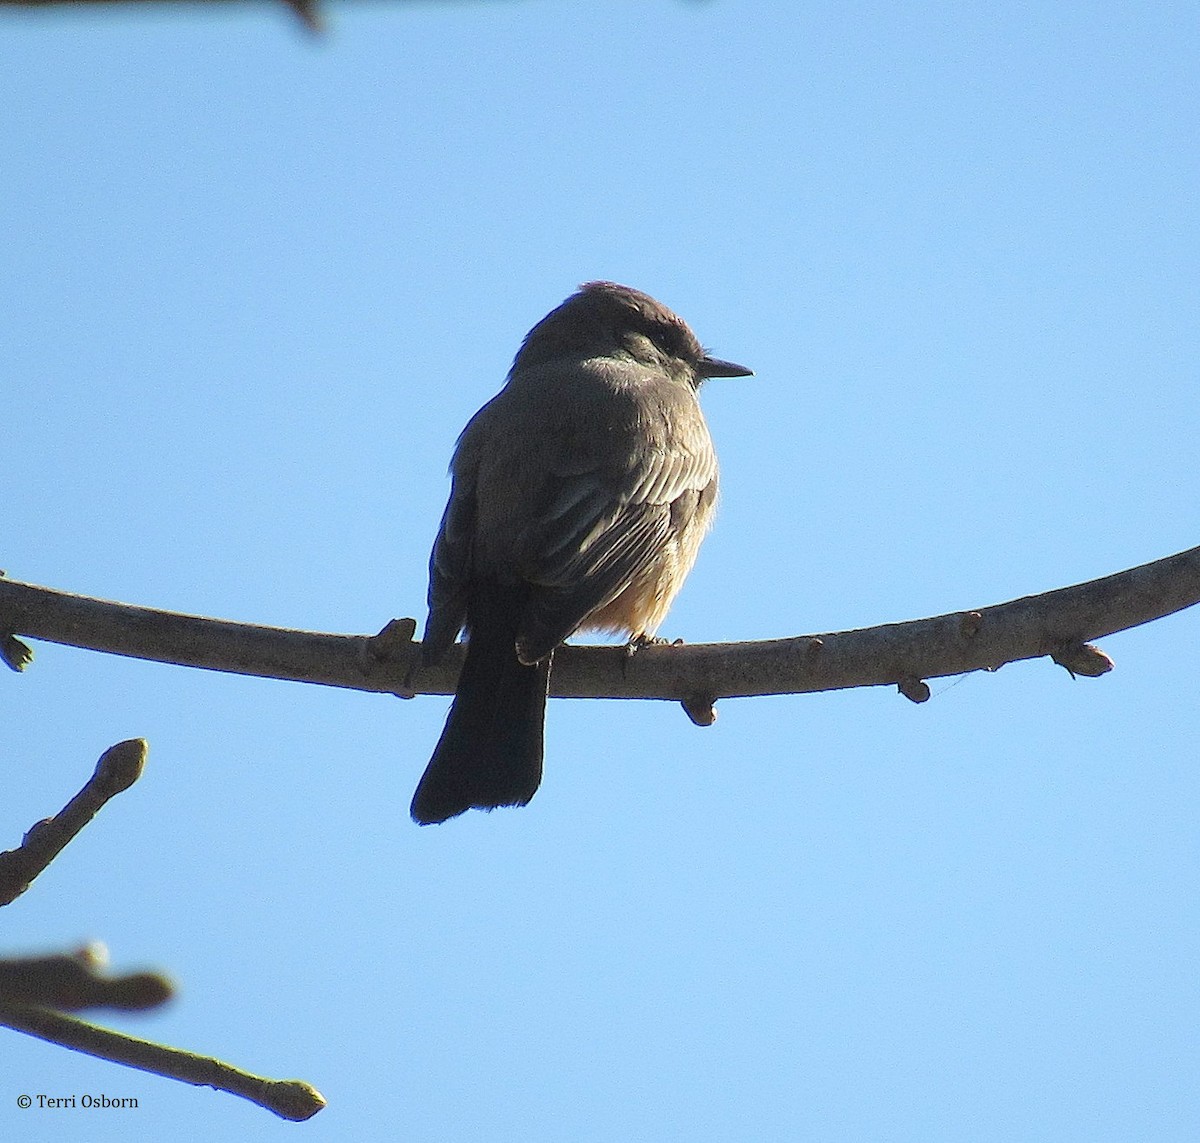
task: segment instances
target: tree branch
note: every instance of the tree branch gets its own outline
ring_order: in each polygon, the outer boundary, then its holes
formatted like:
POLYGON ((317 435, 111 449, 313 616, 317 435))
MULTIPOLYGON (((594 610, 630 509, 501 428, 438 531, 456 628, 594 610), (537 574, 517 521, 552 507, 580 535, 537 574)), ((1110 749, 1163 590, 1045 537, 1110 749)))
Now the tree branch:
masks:
MULTIPOLYGON (((623 647, 565 647, 556 653, 550 694, 578 698, 656 698, 683 702, 694 722, 711 722, 711 702, 726 697, 809 692, 891 684, 916 702, 928 697, 924 679, 998 668, 1006 663, 1049 655, 1076 674, 1097 675, 1111 668, 1111 660, 1086 642, 1158 619, 1200 602, 1200 551, 1198 547, 1114 575, 993 606, 871 628, 756 642, 641 647, 632 657, 623 647)), ((455 647, 437 667, 421 668, 414 620, 393 620, 376 636, 327 634, 235 623, 82 597, 0 578, 0 634, 20 635, 99 651, 207 669, 400 695, 452 693, 462 659, 462 646, 455 647)))
MULTIPOLYGON (((31 8, 43 8, 52 6, 77 5, 85 2, 94 6, 99 3, 111 7, 126 7, 131 5, 132 0, 0 0, 2 4, 31 8)), ((322 21, 316 6, 316 0, 284 0, 284 2, 310 31, 319 33, 322 29, 322 21)), ((156 6, 163 6, 163 0, 149 0, 156 6)))
MULTIPOLYGON (((0 1024, 51 1042, 110 1061, 198 1085, 210 1086, 248 1099, 287 1119, 305 1120, 325 1106, 325 1100, 311 1085, 298 1080, 278 1081, 250 1074, 218 1060, 137 1038, 69 1017, 56 1010, 104 1007, 133 1011, 157 1007, 170 999, 174 990, 171 980, 158 971, 109 975, 107 949, 95 942, 70 953, 0 959, 0 1024)), ((103 753, 87 783, 57 815, 33 825, 17 849, 0 853, 0 905, 9 903, 22 893, 112 796, 129 788, 141 775, 148 747, 144 739, 123 740, 103 753)))
POLYGON ((309 1118, 326 1106, 326 1101, 315 1088, 301 1080, 275 1080, 248 1073, 222 1061, 130 1036, 45 1009, 0 1001, 0 1024, 53 1043, 120 1064, 199 1086, 207 1086, 245 1098, 289 1120, 301 1121, 309 1118))
POLYGON ((91 942, 71 952, 37 956, 0 959, 0 1002, 64 1010, 79 1010, 89 1008, 109 1008, 128 1011, 148 1010, 165 1004, 174 994, 174 984, 161 972, 144 972, 115 975, 108 973, 108 951, 100 942, 91 942))
POLYGON ((0 852, 0 906, 7 905, 20 896, 71 840, 80 832, 111 797, 129 788, 141 775, 148 748, 144 739, 131 739, 115 744, 102 754, 90 779, 59 813, 32 825, 16 849, 0 852))

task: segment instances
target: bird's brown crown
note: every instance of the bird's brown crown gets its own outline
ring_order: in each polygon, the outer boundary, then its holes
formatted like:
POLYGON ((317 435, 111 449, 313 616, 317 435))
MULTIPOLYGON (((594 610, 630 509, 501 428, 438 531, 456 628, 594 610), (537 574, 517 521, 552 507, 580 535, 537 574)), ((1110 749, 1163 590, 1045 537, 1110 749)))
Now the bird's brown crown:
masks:
POLYGON ((704 350, 686 322, 649 295, 629 287, 606 281, 588 282, 539 322, 527 335, 514 361, 514 368, 534 366, 569 354, 632 351, 637 356, 638 339, 643 338, 662 356, 680 361, 694 367, 705 358, 704 350))

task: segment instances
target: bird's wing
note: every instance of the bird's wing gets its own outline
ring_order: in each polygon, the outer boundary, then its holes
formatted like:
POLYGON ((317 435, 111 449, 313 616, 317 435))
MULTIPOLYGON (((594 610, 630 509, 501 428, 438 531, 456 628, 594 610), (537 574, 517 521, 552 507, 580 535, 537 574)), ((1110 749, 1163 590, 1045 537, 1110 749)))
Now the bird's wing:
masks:
POLYGON ((688 440, 653 446, 633 456, 620 470, 598 465, 583 471, 560 471, 549 485, 545 505, 530 524, 522 549, 529 553, 524 575, 534 588, 518 640, 521 659, 536 662, 579 627, 590 614, 615 599, 641 572, 648 570, 716 477, 717 467, 711 443, 701 421, 701 430, 688 440))
POLYGON ((438 661, 456 639, 466 620, 468 591, 471 572, 471 559, 477 512, 476 492, 479 462, 479 414, 464 429, 457 445, 452 467, 452 489, 431 554, 428 596, 429 613, 422 642, 422 658, 427 665, 438 661))

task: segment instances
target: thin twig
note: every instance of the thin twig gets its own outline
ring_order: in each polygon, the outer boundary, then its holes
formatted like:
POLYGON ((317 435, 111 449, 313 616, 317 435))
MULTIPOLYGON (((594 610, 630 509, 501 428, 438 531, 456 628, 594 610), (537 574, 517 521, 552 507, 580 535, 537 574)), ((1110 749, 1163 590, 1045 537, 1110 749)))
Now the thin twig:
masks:
POLYGON ((159 1007, 172 997, 175 988, 169 978, 158 972, 142 972, 117 975, 106 972, 109 963, 107 949, 99 942, 91 942, 81 948, 65 953, 0 959, 0 1001, 63 1011, 99 1008, 139 1011, 159 1007))
POLYGON ((40 1008, 0 1002, 0 1024, 58 1045, 137 1069, 199 1086, 208 1086, 249 1100, 286 1119, 297 1121, 308 1119, 327 1105, 324 1097, 308 1083, 298 1080, 276 1080, 251 1074, 215 1058, 202 1056, 121 1033, 40 1008))
MULTIPOLYGON (((1200 602, 1200 551, 1200 546, 1114 575, 989 607, 864 629, 746 643, 646 646, 631 658, 619 647, 565 647, 556 652, 550 694, 575 698, 649 698, 708 702, 725 697, 811 692, 866 686, 903 686, 916 695, 912 681, 999 667, 1012 661, 1053 655, 1078 674, 1082 663, 1098 674, 1105 661, 1083 647, 1091 640, 1155 620, 1200 602)), ((0 579, 0 631, 99 651, 200 668, 376 692, 452 694, 462 659, 462 646, 453 649, 437 667, 420 668, 414 620, 393 620, 376 636, 326 634, 209 619, 72 595, 44 587, 0 579)))
POLYGON ((141 774, 148 748, 144 739, 132 739, 117 743, 102 754, 91 777, 75 797, 54 817, 39 822, 29 829, 18 849, 0 852, 0 906, 7 905, 18 897, 95 815, 111 797, 129 788, 141 774))

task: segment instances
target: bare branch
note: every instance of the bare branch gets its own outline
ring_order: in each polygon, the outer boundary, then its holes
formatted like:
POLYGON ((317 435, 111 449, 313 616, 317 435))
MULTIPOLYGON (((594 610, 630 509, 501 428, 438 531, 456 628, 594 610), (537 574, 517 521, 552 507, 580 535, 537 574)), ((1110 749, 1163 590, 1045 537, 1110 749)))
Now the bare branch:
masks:
POLYGON ((113 975, 107 974, 108 954, 104 944, 91 942, 69 953, 0 959, 0 1001, 63 1010, 79 1010, 87 1008, 110 1008, 128 1011, 145 1010, 160 1006, 173 996, 173 983, 161 973, 147 972, 113 975))
POLYGON ((251 1074, 215 1058, 202 1056, 100 1027, 68 1016, 38 1008, 0 1001, 0 1024, 58 1045, 137 1069, 199 1086, 207 1086, 245 1098, 286 1119, 297 1121, 307 1120, 327 1105, 324 1097, 308 1083, 298 1080, 275 1080, 251 1074))
MULTIPOLYGON (((66 5, 77 5, 85 3, 93 7, 100 3, 110 7, 125 7, 131 4, 133 0, 0 0, 2 4, 31 8, 60 7, 66 5)), ((322 22, 314 0, 284 0, 285 4, 294 11, 296 15, 311 32, 321 32, 322 22)), ((148 0, 157 7, 163 5, 163 0, 148 0)), ((137 0, 144 7, 147 0, 137 0)))
MULTIPOLYGON (((920 702, 922 680, 999 667, 1008 662, 1050 655, 1076 674, 1098 674, 1111 667, 1111 660, 1086 644, 1094 639, 1155 620, 1200 602, 1200 547, 1094 581, 984 608, 864 629, 747 643, 646 646, 630 657, 624 647, 564 647, 556 654, 550 689, 553 696, 580 698, 655 698, 686 702, 697 721, 705 722, 712 702, 725 697, 809 692, 887 684, 920 702)), ((243 624, 161 611, 77 596, 38 586, 0 579, 0 631, 111 653, 207 669, 403 695, 452 693, 463 654, 458 646, 435 668, 420 668, 414 620, 393 620, 376 636, 336 635, 243 624)))
POLYGON ((97 763, 92 777, 59 813, 32 826, 17 849, 0 852, 0 906, 9 904, 24 892, 34 880, 95 815, 111 797, 129 788, 141 774, 148 747, 144 739, 133 739, 120 742, 106 750, 97 763))

